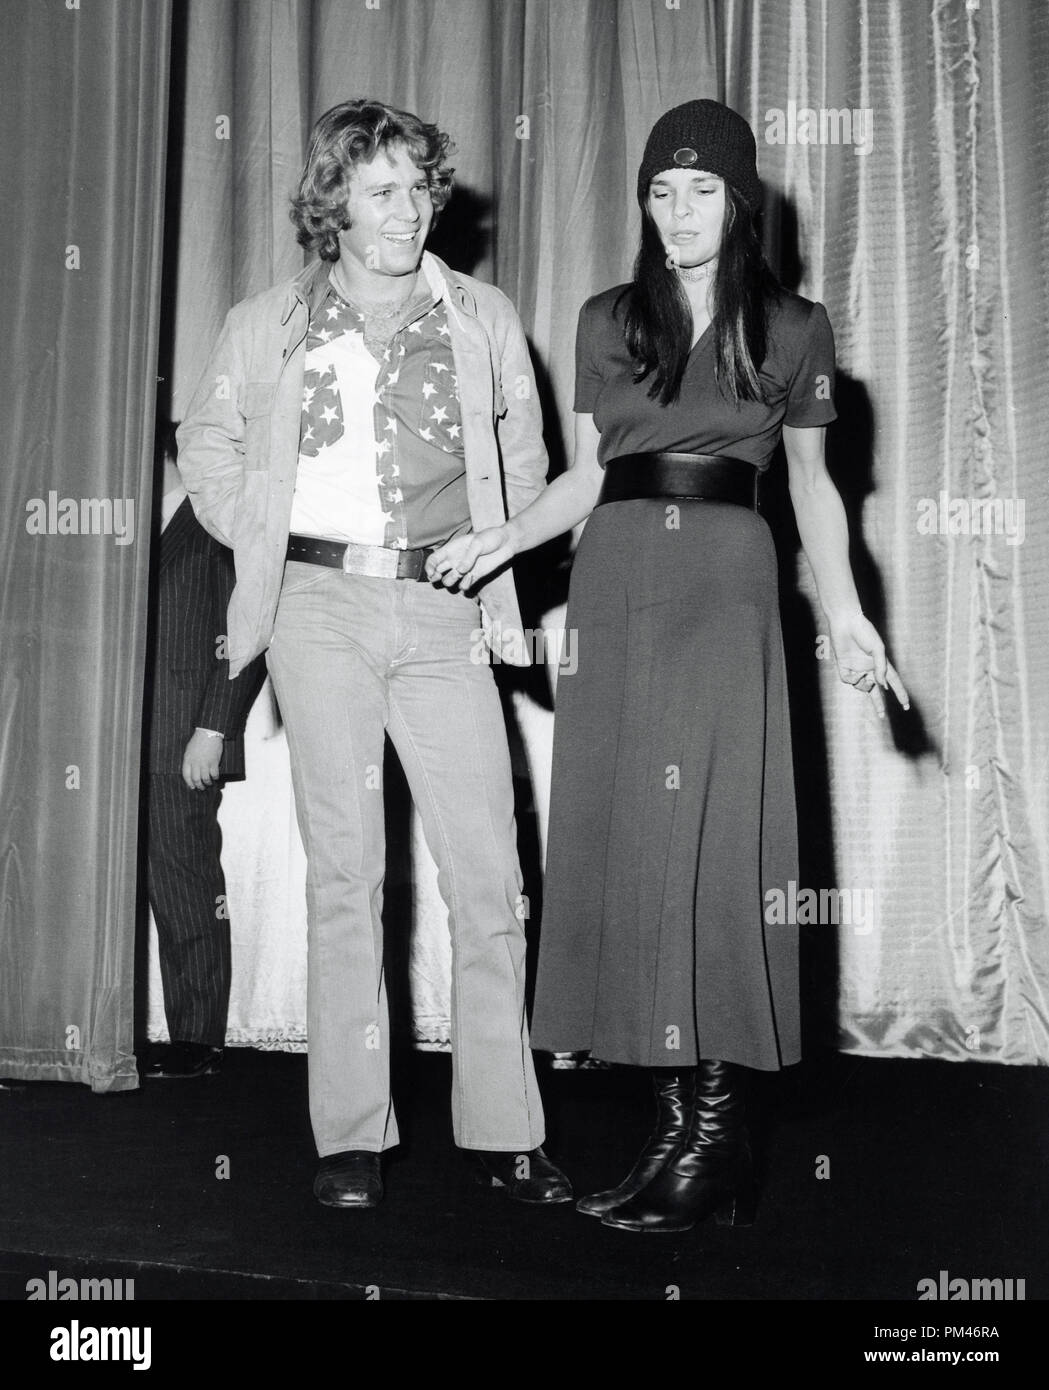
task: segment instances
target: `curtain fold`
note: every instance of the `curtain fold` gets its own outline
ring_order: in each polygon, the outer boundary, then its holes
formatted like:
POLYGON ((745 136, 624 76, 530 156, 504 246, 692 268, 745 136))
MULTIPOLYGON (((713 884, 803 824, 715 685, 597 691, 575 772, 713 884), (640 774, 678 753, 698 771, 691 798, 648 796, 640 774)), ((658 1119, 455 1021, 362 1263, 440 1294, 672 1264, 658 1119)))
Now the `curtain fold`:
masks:
MULTIPOLYGON (((845 383, 828 446, 852 515, 864 606, 883 630, 915 703, 915 717, 894 723, 894 739, 871 725, 865 706, 820 662, 837 886, 874 895, 874 930, 818 928, 834 934, 840 1046, 868 1055, 1049 1062, 1049 946, 1047 942, 1046 597, 1049 569, 1044 523, 1049 492, 1042 455, 1049 405, 1039 381, 1046 358, 1046 134, 1025 116, 1046 101, 1049 13, 1044 7, 942 0, 906 5, 811 3, 807 0, 726 0, 726 98, 755 124, 762 177, 788 210, 780 234, 796 226, 804 292, 827 303, 845 383), (843 141, 778 143, 762 137, 793 102, 798 110, 863 112, 869 148, 843 141)), ((806 566, 800 567, 801 588, 813 593, 806 566)))
POLYGON ((0 594, 0 855, 0 1076, 83 1081, 100 1091, 135 1088, 132 1012, 139 759, 159 314, 170 7, 166 0, 101 0, 89 6, 28 5, 7 2, 0 9, 0 162, 7 202, 0 226, 0 284, 9 315, 0 353, 7 466, 0 481, 5 533, 0 594))

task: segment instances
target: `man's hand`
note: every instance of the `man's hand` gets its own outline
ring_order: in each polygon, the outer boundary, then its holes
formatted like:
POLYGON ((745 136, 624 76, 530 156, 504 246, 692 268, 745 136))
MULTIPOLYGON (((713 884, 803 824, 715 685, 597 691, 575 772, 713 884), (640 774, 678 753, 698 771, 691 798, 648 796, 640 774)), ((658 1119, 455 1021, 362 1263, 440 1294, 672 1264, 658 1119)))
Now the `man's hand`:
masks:
POLYGON ((223 739, 197 729, 186 745, 182 766, 182 776, 188 788, 199 790, 211 786, 218 778, 223 746, 223 739))
POLYGON ((463 589, 474 586, 491 573, 509 563, 516 554, 506 526, 500 526, 454 537, 431 555, 426 564, 426 572, 431 581, 448 588, 463 589))

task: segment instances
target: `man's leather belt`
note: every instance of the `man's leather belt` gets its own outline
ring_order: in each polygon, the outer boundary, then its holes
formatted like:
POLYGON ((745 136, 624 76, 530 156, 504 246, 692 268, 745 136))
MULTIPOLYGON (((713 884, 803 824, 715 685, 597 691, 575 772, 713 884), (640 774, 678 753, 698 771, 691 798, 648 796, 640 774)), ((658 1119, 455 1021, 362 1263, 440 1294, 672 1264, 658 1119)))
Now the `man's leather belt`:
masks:
POLYGON ((710 500, 734 503, 756 510, 758 471, 755 465, 727 457, 670 452, 653 452, 626 455, 608 461, 597 505, 618 501, 664 497, 679 498, 683 500, 710 500))
POLYGON ((347 543, 293 534, 289 538, 286 555, 288 560, 317 564, 339 569, 345 573, 376 577, 426 581, 425 563, 436 547, 401 549, 351 542, 347 543))

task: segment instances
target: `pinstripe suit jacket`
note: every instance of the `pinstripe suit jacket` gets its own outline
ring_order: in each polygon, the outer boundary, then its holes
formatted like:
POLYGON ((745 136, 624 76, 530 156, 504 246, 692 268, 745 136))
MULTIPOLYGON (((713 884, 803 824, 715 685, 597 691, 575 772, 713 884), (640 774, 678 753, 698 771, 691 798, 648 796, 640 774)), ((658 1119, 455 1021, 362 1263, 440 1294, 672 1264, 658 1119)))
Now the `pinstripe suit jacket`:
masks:
POLYGON ((155 607, 151 638, 148 769, 152 773, 180 773, 186 744, 196 727, 212 729, 225 735, 220 772, 224 778, 244 776, 243 726, 264 678, 265 670, 262 658, 251 663, 235 680, 229 680, 227 659, 219 654, 226 629, 227 607, 236 581, 232 552, 209 535, 196 519, 189 499, 184 499, 159 538, 155 607))

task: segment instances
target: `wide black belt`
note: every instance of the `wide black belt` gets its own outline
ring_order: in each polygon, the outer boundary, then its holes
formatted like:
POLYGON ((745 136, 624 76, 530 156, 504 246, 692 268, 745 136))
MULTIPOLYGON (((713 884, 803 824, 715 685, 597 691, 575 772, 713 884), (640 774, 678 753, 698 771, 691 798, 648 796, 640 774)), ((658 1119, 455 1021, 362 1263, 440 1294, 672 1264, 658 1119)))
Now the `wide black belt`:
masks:
POLYGON ((664 497, 731 502, 756 510, 758 469, 750 463, 727 457, 671 452, 652 452, 626 455, 607 461, 604 470, 604 477, 597 505, 619 501, 664 497))
POLYGON ((375 577, 426 581, 425 563, 436 547, 401 549, 350 542, 346 543, 313 537, 290 534, 286 553, 287 559, 337 568, 346 573, 375 577))

